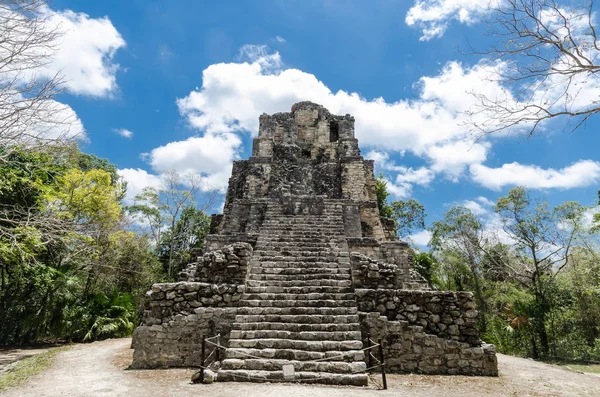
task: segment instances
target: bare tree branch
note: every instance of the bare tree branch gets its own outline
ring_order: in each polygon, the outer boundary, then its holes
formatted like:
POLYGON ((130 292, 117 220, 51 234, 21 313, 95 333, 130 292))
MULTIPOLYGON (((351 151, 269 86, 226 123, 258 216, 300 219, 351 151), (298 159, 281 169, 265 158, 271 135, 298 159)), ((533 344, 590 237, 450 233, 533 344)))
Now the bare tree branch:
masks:
POLYGON ((64 146, 76 141, 80 132, 74 124, 77 120, 75 115, 69 107, 54 100, 56 96, 62 92, 64 80, 59 72, 49 78, 44 73, 52 62, 57 51, 62 34, 61 27, 50 21, 47 0, 0 0, 0 146, 3 150, 0 154, 0 161, 4 161, 15 147, 25 147, 38 150, 44 150, 50 146, 64 146))
POLYGON ((488 23, 491 28, 490 34, 497 39, 497 43, 482 51, 473 50, 474 54, 486 57, 483 63, 490 72, 489 79, 504 88, 503 92, 495 96, 473 92, 477 104, 467 112, 469 128, 480 135, 509 130, 524 132, 530 136, 540 129, 546 121, 554 119, 567 119, 567 130, 573 131, 584 125, 589 118, 600 112, 600 65, 598 61, 600 54, 593 11, 594 3, 590 0, 579 9, 561 5, 555 0, 505 0, 498 9, 492 10, 488 23))

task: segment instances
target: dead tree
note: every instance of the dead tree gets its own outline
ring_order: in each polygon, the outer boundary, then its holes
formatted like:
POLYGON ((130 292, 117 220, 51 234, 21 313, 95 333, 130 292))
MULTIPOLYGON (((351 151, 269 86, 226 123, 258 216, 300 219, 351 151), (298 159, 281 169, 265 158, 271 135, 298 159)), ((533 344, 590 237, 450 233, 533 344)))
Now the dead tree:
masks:
POLYGON ((6 158, 14 147, 20 147, 41 150, 50 146, 66 146, 77 138, 71 128, 76 116, 67 106, 53 100, 62 90, 63 80, 59 73, 49 74, 54 57, 59 48, 62 28, 52 20, 52 14, 45 0, 0 0, 0 161, 6 158))
POLYGON ((496 38, 496 44, 483 51, 471 50, 475 55, 484 56, 483 64, 490 70, 489 79, 503 87, 495 95, 475 93, 476 105, 467 112, 471 129, 480 134, 484 134, 510 130, 524 132, 530 136, 539 130, 545 121, 553 119, 566 119, 566 130, 573 131, 580 127, 591 117, 600 112, 600 59, 600 47, 596 32, 593 0, 589 0, 579 8, 559 4, 554 0, 506 0, 498 2, 499 6, 491 11, 488 18, 489 34, 496 38))

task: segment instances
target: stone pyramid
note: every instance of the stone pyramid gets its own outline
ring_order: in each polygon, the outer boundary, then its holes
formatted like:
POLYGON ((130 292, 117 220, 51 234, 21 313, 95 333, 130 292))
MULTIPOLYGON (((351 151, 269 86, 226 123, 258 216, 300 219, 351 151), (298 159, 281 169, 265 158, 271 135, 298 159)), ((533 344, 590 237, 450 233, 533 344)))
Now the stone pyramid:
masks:
POLYGON ((497 369, 494 347, 481 343, 475 326, 477 313, 470 293, 428 291, 427 284, 411 267, 412 259, 408 244, 397 239, 393 221, 381 218, 378 210, 372 161, 362 158, 354 132, 354 117, 333 115, 322 106, 309 102, 299 102, 292 107, 291 112, 260 116, 260 128, 249 159, 235 162, 229 184, 223 214, 213 216, 210 233, 205 240, 205 254, 181 273, 179 283, 155 284, 149 292, 141 326, 134 333, 134 368, 143 368, 199 365, 201 337, 219 335, 220 344, 227 347, 218 372, 218 381, 292 381, 362 386, 368 383, 366 355, 363 350, 367 336, 384 339, 387 371, 456 374, 496 375, 497 369))

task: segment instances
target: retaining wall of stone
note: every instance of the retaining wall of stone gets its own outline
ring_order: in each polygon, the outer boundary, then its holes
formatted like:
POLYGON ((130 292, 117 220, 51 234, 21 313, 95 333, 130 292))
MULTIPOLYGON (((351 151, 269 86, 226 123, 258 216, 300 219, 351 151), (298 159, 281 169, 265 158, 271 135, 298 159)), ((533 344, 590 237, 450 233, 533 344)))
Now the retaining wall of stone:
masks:
MULTIPOLYGON (((133 333, 132 346, 134 350, 132 368, 140 369, 144 368, 195 367, 200 366, 202 339, 203 335, 208 337, 221 334, 221 344, 227 346, 232 323, 234 321, 237 308, 226 308, 200 307, 195 309, 192 314, 177 314, 159 324, 150 325, 146 324, 137 327, 133 333)), ((212 351, 211 346, 206 351, 212 351)))
POLYGON ((200 257, 198 262, 189 265, 178 275, 181 281, 217 283, 234 283, 243 284, 246 278, 247 270, 250 260, 253 254, 253 247, 248 243, 242 242, 238 242, 207 253, 200 257))
POLYGON ((391 321, 398 320, 406 321, 410 325, 419 325, 428 333, 446 339, 467 343, 472 346, 479 346, 481 342, 476 325, 478 315, 472 293, 465 292, 419 291, 411 290, 381 289, 355 289, 359 312, 377 312, 391 321))
POLYGON ((368 288, 372 289, 383 288, 401 288, 402 281, 399 277, 399 268, 396 264, 383 263, 371 258, 353 251, 350 255, 350 262, 352 270, 352 280, 354 288, 368 288))
POLYGON ((177 283, 170 283, 154 284, 151 289, 146 295, 144 310, 142 314, 142 325, 152 325, 161 324, 171 321, 175 315, 187 315, 196 313, 196 309, 210 307, 231 307, 236 305, 245 290, 244 284, 215 284, 195 282, 179 282, 177 283))
POLYGON ((467 343, 443 338, 425 332, 421 326, 411 325, 406 321, 391 321, 377 313, 361 313, 361 327, 364 337, 368 334, 376 341, 381 339, 383 343, 383 350, 387 371, 401 373, 412 373, 458 375, 498 376, 497 362, 494 345, 484 344, 480 346, 472 346, 467 343))
POLYGON ((400 241, 379 241, 373 238, 367 237, 358 238, 354 237, 347 238, 351 260, 353 255, 353 283, 356 288, 387 288, 428 290, 429 286, 424 278, 413 269, 412 251, 406 242, 400 241), (391 275, 392 270, 395 275, 393 283, 391 275), (370 266, 364 266, 368 261, 370 266), (380 273, 378 278, 375 272, 380 273))
POLYGON ((141 324, 134 331, 132 344, 134 349, 132 368, 161 368, 199 365, 202 336, 211 337, 221 333, 221 343, 227 347, 231 327, 237 310, 236 306, 246 287, 241 284, 214 284, 194 282, 179 282, 175 283, 154 284, 147 294, 141 324))

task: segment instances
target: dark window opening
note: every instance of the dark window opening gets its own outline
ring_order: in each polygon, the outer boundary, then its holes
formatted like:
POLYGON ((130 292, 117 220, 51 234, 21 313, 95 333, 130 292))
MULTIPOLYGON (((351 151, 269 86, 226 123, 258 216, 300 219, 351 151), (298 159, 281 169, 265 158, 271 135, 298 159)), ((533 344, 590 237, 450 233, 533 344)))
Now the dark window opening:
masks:
POLYGON ((335 121, 331 121, 330 124, 330 142, 337 142, 339 138, 339 126, 337 122, 335 121))
POLYGON ((365 222, 361 222, 362 236, 365 237, 372 237, 373 235, 373 231, 372 227, 365 222))

